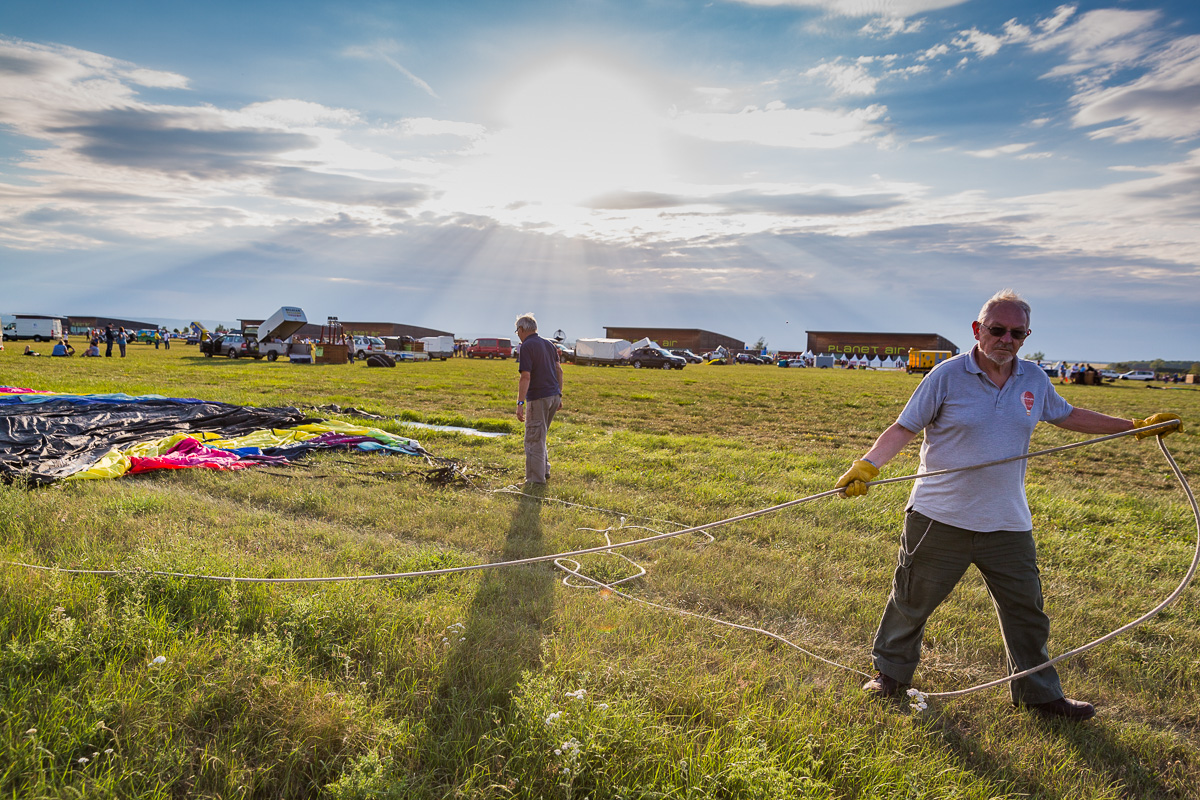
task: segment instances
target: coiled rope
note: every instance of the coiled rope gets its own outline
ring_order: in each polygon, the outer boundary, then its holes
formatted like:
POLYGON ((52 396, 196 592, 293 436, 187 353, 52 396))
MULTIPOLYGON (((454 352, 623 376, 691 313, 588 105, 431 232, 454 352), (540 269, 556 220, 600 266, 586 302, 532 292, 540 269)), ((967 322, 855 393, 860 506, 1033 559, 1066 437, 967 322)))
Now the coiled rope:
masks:
MULTIPOLYGON (((636 598, 581 573, 577 557, 641 545, 690 534, 702 533, 712 540, 708 530, 774 513, 818 499, 843 494, 842 489, 833 489, 721 520, 613 544, 606 533, 606 545, 565 552, 506 561, 418 571, 382 574, 294 578, 280 578, 221 576, 164 571, 146 571, 149 575, 236 583, 295 584, 399 579, 437 576, 550 562, 572 575, 619 596, 652 607, 767 636, 822 662, 866 676, 864 672, 838 663, 811 652, 772 632, 636 598), (576 564, 574 569, 566 567, 567 561, 576 564)), ((1197 529, 1196 549, 1190 565, 1179 585, 1163 601, 1138 618, 1105 635, 1029 669, 961 690, 923 694, 927 697, 956 697, 998 686, 1040 671, 1061 661, 1092 649, 1144 623, 1175 602, 1191 582, 1200 563, 1200 508, 1190 487, 1160 435, 1157 440, 1160 449, 1185 493, 1192 509, 1197 529)), ((1147 435, 1176 428, 1176 420, 979 464, 914 474, 867 482, 868 487, 912 481, 920 478, 986 468, 1002 464, 1045 456, 1136 434, 1147 435)), ((5 565, 76 575, 114 576, 121 574, 121 570, 96 570, 68 569, 3 560, 5 565)))

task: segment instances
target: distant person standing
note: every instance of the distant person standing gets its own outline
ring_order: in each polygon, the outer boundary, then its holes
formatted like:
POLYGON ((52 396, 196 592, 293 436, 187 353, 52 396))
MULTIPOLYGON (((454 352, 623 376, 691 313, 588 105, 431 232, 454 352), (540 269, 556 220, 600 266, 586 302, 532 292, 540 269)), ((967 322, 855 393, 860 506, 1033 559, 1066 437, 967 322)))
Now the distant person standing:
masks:
POLYGON ((170 349, 171 337, 170 332, 164 328, 161 333, 165 351, 170 349))
POLYGON ((527 484, 544 484, 549 479, 550 471, 547 442, 548 429, 556 412, 562 407, 563 374, 556 349, 552 343, 537 335, 537 323, 532 313, 526 313, 517 318, 515 331, 520 340, 518 397, 516 415, 518 420, 525 423, 525 479, 527 484))
POLYGON ((128 340, 128 334, 122 325, 116 335, 116 339, 120 352, 120 357, 122 358, 126 357, 126 347, 128 340))
POLYGON ((104 336, 106 347, 105 357, 112 357, 112 351, 116 336, 110 323, 105 326, 104 336))

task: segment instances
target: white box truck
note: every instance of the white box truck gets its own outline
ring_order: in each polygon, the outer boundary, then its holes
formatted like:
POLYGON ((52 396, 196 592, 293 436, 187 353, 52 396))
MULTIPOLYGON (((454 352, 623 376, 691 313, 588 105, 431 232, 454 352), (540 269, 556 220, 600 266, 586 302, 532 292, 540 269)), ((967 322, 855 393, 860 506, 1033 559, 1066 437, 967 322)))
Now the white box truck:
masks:
POLYGON ((6 338, 18 340, 31 339, 36 342, 61 340, 64 336, 61 318, 42 317, 26 315, 16 315, 15 326, 11 331, 6 332, 6 338))
POLYGON ((304 313, 299 307, 282 307, 261 324, 254 330, 245 330, 246 337, 252 337, 257 341, 251 350, 255 359, 265 358, 269 361, 276 361, 280 356, 289 356, 290 346, 290 338, 308 322, 304 313))
POLYGON ((454 356, 454 336, 431 336, 418 339, 424 346, 424 352, 432 359, 445 360, 454 356))
POLYGON ((622 339, 590 338, 581 338, 576 341, 575 352, 575 364, 580 365, 609 366, 628 364, 627 358, 633 349, 629 341, 622 339))

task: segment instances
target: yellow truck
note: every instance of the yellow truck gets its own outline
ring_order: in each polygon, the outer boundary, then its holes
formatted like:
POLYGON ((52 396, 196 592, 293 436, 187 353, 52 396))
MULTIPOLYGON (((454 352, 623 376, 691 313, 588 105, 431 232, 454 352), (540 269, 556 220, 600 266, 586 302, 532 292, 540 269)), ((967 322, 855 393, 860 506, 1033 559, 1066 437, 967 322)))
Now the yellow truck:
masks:
POLYGON ((921 350, 914 348, 909 348, 908 355, 907 373, 926 374, 938 364, 952 356, 952 352, 948 351, 928 350, 921 350))

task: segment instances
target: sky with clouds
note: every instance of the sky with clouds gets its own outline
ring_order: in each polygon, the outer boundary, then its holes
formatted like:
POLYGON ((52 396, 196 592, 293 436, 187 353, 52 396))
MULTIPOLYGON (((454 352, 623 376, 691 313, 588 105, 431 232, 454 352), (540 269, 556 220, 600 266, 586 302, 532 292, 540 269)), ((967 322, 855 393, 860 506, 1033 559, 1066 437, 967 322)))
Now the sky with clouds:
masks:
POLYGON ((978 306, 997 289, 1013 287, 1034 305, 1027 352, 1071 360, 1200 359, 1200 6, 1193 1, 1105 0, 1066 3, 975 0, 544 0, 334 3, 305 0, 169 4, 45 0, 0 5, 0 312, 219 320, 266 316, 283 304, 301 306, 309 317, 393 321, 450 330, 460 336, 507 335, 517 314, 533 310, 545 330, 563 329, 569 338, 604 335, 604 325, 700 327, 777 348, 804 349, 806 329, 938 332, 965 348, 978 306))

